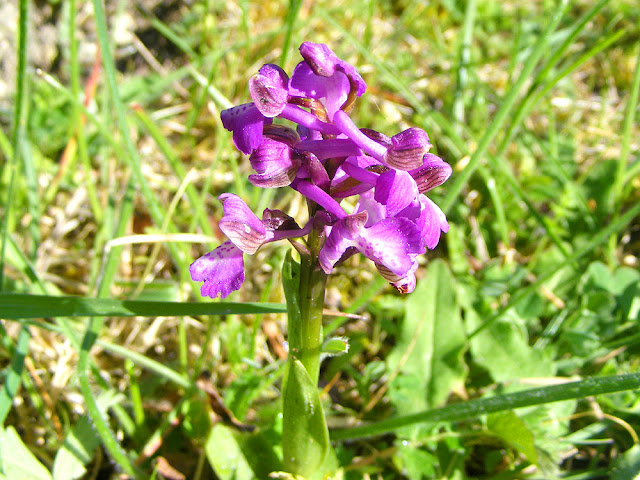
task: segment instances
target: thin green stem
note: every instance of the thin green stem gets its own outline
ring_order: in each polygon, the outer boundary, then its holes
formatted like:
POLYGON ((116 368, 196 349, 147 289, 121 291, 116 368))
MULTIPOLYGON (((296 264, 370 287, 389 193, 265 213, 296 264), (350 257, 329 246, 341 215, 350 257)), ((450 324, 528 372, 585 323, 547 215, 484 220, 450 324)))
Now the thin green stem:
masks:
POLYGON ((318 264, 318 255, 323 240, 314 229, 309 237, 309 246, 311 254, 302 257, 300 267, 299 299, 300 316, 299 321, 289 322, 289 345, 290 351, 304 366, 313 382, 317 383, 319 377, 320 355, 322 340, 322 323, 325 291, 327 276, 318 264))

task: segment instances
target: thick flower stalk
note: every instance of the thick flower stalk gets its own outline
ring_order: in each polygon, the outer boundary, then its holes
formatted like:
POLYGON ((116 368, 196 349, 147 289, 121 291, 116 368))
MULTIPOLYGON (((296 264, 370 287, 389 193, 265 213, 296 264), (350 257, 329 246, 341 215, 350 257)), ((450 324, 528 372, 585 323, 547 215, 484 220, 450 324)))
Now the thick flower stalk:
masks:
MULTIPOLYGON (((284 440, 287 428, 304 431, 304 417, 294 401, 286 401, 291 385, 317 384, 321 344, 322 310, 326 278, 338 264, 358 252, 373 261, 380 274, 402 294, 414 291, 419 256, 438 244, 441 232, 449 231, 444 212, 425 194, 447 180, 452 171, 447 163, 429 151, 431 144, 427 133, 418 128, 409 128, 390 137, 374 130, 357 128, 350 115, 357 99, 366 92, 366 84, 355 68, 337 57, 326 45, 304 42, 299 49, 303 59, 294 69, 290 77, 279 66, 266 64, 248 81, 252 101, 224 111, 220 115, 224 127, 231 132, 235 147, 248 156, 254 172, 248 178, 253 185, 264 188, 290 187, 306 197, 310 218, 302 228, 282 211, 266 209, 260 220, 238 196, 230 194, 220 195, 224 211, 219 227, 229 240, 194 262, 189 269, 193 280, 203 282, 201 295, 224 298, 244 282, 244 254, 253 255, 263 244, 287 238, 300 253, 301 261, 295 298, 289 298, 289 322, 290 363, 284 402, 284 440), (304 370, 308 378, 294 377, 304 370)), ((326 440, 301 438, 284 445, 284 466, 291 473, 310 477, 315 470, 313 448, 298 444, 319 444, 326 440)))

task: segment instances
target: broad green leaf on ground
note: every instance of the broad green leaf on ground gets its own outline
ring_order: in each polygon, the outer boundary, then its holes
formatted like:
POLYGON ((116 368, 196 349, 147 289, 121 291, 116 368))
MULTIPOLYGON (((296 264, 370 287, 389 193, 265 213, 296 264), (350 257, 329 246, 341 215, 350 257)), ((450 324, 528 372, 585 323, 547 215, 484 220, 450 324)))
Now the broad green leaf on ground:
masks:
MULTIPOLYGON (((85 474, 86 470, 85 466, 92 460, 96 450, 101 441, 99 436, 94 429, 91 419, 86 415, 81 417, 67 434, 63 444, 56 455, 53 466, 53 480, 70 480, 78 478, 85 474)), ((121 394, 117 394, 113 391, 106 391, 97 398, 98 407, 103 414, 111 407, 121 402, 125 397, 121 394)))
POLYGON ((621 267, 612 272, 606 265, 601 262, 597 261, 590 264, 581 282, 581 292, 585 294, 591 294, 598 291, 608 292, 614 296, 616 300, 616 305, 623 316, 622 320, 631 320, 636 317, 640 308, 640 298, 638 298, 640 282, 640 273, 638 270, 626 267, 621 267))
POLYGON ((518 413, 520 418, 526 425, 529 431, 533 434, 536 451, 538 455, 538 465, 547 478, 554 478, 564 454, 574 448, 564 437, 570 432, 570 421, 578 403, 575 399, 566 401, 550 403, 526 409, 518 413))
POLYGON ((51 480, 52 477, 50 473, 27 447, 12 425, 0 431, 0 471, 7 480, 51 480))
POLYGON ((393 457, 393 461, 397 469, 402 472, 410 480, 421 480, 425 478, 435 478, 436 474, 436 468, 438 461, 436 456, 416 446, 400 441, 397 446, 397 452, 393 457))
POLYGON ((529 462, 536 464, 538 461, 538 456, 534 444, 534 437, 532 432, 528 429, 526 424, 512 411, 505 411, 489 415, 487 418, 486 424, 489 431, 504 441, 509 445, 525 456, 529 462))
POLYGON ((234 432, 228 427, 222 424, 218 424, 213 427, 207 441, 205 447, 206 456, 215 473, 220 480, 252 480, 255 478, 254 473, 238 442, 234 436, 234 432))
MULTIPOLYGON (((552 360, 552 352, 548 350, 534 349, 529 345, 525 330, 518 325, 518 320, 508 314, 498 319, 471 339, 471 352, 474 362, 486 369, 496 383, 528 377, 543 377, 552 376, 555 372, 552 360)), ((470 309, 465 312, 469 330, 473 331, 481 325, 481 320, 474 310, 470 309)))
POLYGON ((466 339, 457 301, 454 280, 446 264, 440 260, 434 260, 425 271, 425 278, 420 281, 415 291, 406 300, 406 314, 395 346, 388 359, 389 371, 399 370, 400 373, 392 383, 390 392, 399 414, 408 414, 443 404, 452 391, 463 387, 467 372, 463 359, 466 339))

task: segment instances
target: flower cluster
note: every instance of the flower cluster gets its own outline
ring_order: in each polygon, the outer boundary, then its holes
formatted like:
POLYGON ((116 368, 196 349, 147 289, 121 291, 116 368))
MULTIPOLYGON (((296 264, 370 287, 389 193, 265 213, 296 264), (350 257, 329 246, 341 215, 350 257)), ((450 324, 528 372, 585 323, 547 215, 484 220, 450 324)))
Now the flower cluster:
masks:
MULTIPOLYGON (((248 156, 255 173, 248 177, 252 184, 264 188, 291 187, 306 197, 310 206, 310 220, 301 229, 293 219, 280 211, 266 209, 260 220, 237 195, 221 194, 224 214, 219 226, 229 240, 193 263, 189 271, 194 281, 205 281, 200 293, 205 296, 225 298, 231 291, 239 289, 244 279, 243 254, 254 254, 264 243, 307 236, 313 229, 327 236, 317 258, 321 267, 328 275, 336 265, 358 251, 374 262, 380 274, 402 293, 414 291, 417 256, 439 244, 440 232, 448 232, 448 224, 443 211, 424 194, 446 181, 451 174, 451 167, 437 156, 427 152, 431 146, 428 135, 419 128, 410 128, 391 137, 370 129, 358 129, 349 115, 357 98, 365 92, 366 84, 354 67, 338 58, 326 45, 304 42, 299 49, 304 61, 297 64, 290 78, 278 65, 266 64, 249 80, 249 90, 253 101, 221 112, 223 126, 232 133, 235 146, 248 156), (272 122, 275 117, 298 124, 296 129, 272 122), (353 202, 343 200, 350 197, 356 197, 353 202)), ((303 243, 292 241, 299 248, 304 248, 303 243)))

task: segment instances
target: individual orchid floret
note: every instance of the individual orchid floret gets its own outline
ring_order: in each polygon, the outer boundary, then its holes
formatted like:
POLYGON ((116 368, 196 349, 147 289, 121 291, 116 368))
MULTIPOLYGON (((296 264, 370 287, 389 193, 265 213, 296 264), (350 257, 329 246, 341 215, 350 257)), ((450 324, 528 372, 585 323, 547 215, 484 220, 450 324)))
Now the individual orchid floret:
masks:
POLYGON ((384 219, 365 229, 368 217, 367 211, 344 217, 334 224, 319 255, 320 265, 326 273, 330 273, 335 265, 349 247, 355 247, 362 254, 376 263, 381 265, 400 278, 405 277, 413 266, 416 255, 424 252, 424 245, 420 232, 415 224, 408 219, 399 217, 384 219))
POLYGON ((293 129, 279 125, 267 125, 264 129, 262 142, 252 153, 249 160, 256 173, 249 176, 249 181, 256 186, 266 188, 275 188, 289 185, 295 177, 301 163, 299 156, 293 151, 293 147, 298 143, 299 137, 293 129))
POLYGON ((341 60, 325 45, 306 42, 299 48, 304 61, 297 65, 289 82, 289 95, 318 100, 323 104, 328 120, 332 121, 335 113, 341 109, 346 109, 350 111, 357 96, 361 96, 366 90, 366 84, 355 68, 346 62, 341 60))
POLYGON ((201 295, 213 298, 217 297, 226 298, 231 292, 239 289, 245 278, 244 271, 243 252, 231 242, 227 241, 222 244, 214 250, 199 258, 191 264, 189 271, 192 279, 198 282, 204 282, 201 288, 201 295))
POLYGON ((232 139, 235 145, 242 153, 249 154, 262 143, 264 125, 272 123, 272 119, 265 117, 253 103, 244 104, 225 110, 221 112, 221 118, 224 128, 233 133, 232 139))
POLYGON ((332 50, 324 44, 317 44, 310 42, 304 42, 300 47, 299 51, 307 64, 316 75, 327 77, 332 77, 337 69, 345 74, 356 86, 357 96, 361 96, 366 90, 366 84, 355 67, 344 61, 338 58, 332 50))
POLYGON ((271 64, 265 64, 249 81, 249 91, 256 107, 264 116, 270 118, 279 115, 285 108, 289 99, 288 86, 289 79, 287 74, 278 66, 271 64))
POLYGON ((219 198, 223 203, 224 214, 218 226, 229 239, 214 250, 199 258, 191 265, 190 270, 191 278, 195 281, 204 281, 201 291, 202 295, 214 298, 218 296, 224 298, 234 291, 239 289, 244 280, 244 270, 243 253, 254 254, 263 244, 277 240, 301 237, 308 234, 312 225, 311 221, 303 228, 299 228, 295 221, 289 216, 278 210, 265 209, 261 221, 238 196, 231 194, 223 194, 219 198))
POLYGON ((409 172, 416 182, 420 193, 425 193, 434 188, 441 185, 449 178, 452 173, 452 169, 450 165, 435 155, 428 152, 423 158, 423 162, 422 166, 412 170, 409 172))

